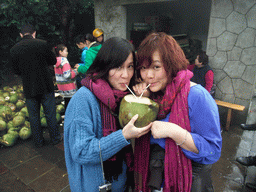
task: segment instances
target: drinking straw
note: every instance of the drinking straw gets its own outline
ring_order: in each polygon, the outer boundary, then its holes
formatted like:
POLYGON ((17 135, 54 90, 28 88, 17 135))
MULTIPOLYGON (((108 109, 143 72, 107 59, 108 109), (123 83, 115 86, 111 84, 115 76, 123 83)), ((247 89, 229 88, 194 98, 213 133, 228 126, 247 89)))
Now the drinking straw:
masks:
POLYGON ((139 98, 140 99, 146 90, 151 84, 148 84, 147 86, 143 91, 139 98))
POLYGON ((132 94, 137 100, 138 98, 126 84, 125 85, 127 88, 132 94))

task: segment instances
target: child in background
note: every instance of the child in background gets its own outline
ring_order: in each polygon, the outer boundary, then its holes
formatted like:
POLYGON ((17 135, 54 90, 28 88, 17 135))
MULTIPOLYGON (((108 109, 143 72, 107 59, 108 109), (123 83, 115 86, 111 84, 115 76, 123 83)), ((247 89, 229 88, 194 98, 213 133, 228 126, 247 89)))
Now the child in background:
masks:
POLYGON ((84 65, 75 65, 74 68, 77 69, 79 74, 82 75, 83 73, 84 77, 87 71, 90 67, 92 64, 94 60, 97 55, 97 54, 102 46, 103 45, 96 41, 95 41, 94 37, 90 34, 87 34, 86 37, 86 41, 88 44, 88 51, 86 52, 86 56, 84 61, 84 65))
MULTIPOLYGON (((87 33, 87 35, 83 35, 79 34, 81 35, 76 36, 74 40, 77 47, 82 50, 81 56, 80 61, 81 59, 81 62, 76 64, 74 67, 76 69, 80 66, 84 66, 85 64, 86 52, 88 51, 88 47, 91 42, 89 42, 88 38, 89 38, 87 33)), ((85 74, 78 74, 76 78, 77 88, 79 89, 81 86, 81 81, 85 76, 85 74)))
POLYGON ((104 42, 104 33, 102 29, 97 28, 93 31, 93 35, 97 42, 99 42, 101 44, 105 43, 104 42))
POLYGON ((57 58, 57 62, 54 67, 55 74, 57 86, 59 90, 59 93, 64 97, 65 105, 65 110, 71 98, 75 93, 77 90, 76 82, 75 78, 78 73, 77 70, 73 70, 70 65, 67 59, 68 54, 68 50, 66 46, 63 44, 58 44, 54 49, 55 54, 57 58))

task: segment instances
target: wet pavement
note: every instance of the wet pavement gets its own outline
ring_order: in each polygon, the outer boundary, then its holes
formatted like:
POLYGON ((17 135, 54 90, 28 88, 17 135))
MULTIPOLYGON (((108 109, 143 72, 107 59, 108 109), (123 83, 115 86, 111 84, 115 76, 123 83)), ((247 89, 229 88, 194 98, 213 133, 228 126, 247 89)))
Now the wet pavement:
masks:
MULTIPOLYGON (((70 191, 65 163, 64 150, 63 142, 62 142, 55 146, 49 145, 49 136, 46 129, 44 137, 46 138, 46 145, 41 148, 35 148, 32 144, 32 140, 30 139, 23 141, 21 139, 12 147, 0 147, 0 191, 5 192, 66 192, 70 191)), ((235 161, 236 157, 241 156, 256 155, 256 131, 243 131, 239 125, 233 125, 231 120, 231 126, 229 131, 222 131, 223 143, 221 159, 213 165, 212 176, 215 192, 250 192, 250 190, 244 187, 246 182, 256 183, 256 166, 246 167, 241 165, 235 161)), ((253 121, 247 118, 247 123, 253 121)), ((63 127, 60 126, 60 131, 63 132, 63 127)), ((4 77, 9 81, 11 77, 4 77)), ((250 114, 253 119, 254 115, 250 114)), ((253 103, 252 107, 256 106, 253 103)), ((252 108, 251 111, 255 111, 252 108)))

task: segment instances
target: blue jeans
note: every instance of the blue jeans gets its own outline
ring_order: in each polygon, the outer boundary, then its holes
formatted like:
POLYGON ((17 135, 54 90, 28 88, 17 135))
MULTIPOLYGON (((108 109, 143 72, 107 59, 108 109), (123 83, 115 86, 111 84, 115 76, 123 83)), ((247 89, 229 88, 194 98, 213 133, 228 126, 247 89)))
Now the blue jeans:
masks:
POLYGON ((55 99, 53 91, 52 93, 49 93, 41 95, 37 95, 36 97, 32 98, 28 98, 26 99, 26 103, 29 115, 29 119, 32 132, 33 143, 37 146, 42 145, 44 141, 43 134, 43 132, 41 128, 40 109, 40 104, 42 104, 46 118, 47 122, 47 126, 49 131, 50 137, 53 144, 57 143, 60 139, 61 138, 58 126, 56 120, 56 106, 55 99))

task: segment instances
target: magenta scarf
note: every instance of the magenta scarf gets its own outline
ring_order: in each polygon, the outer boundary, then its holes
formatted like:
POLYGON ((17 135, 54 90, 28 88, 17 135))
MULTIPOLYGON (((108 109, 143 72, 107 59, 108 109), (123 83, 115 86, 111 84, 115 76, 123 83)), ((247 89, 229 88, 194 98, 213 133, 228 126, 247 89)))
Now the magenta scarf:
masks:
POLYGON ((128 92, 121 91, 119 90, 115 90, 110 87, 109 83, 104 80, 100 79, 99 79, 94 82, 89 78, 91 77, 87 77, 82 80, 81 84, 88 88, 98 99, 100 102, 100 106, 101 110, 102 118, 103 136, 106 136, 113 132, 117 130, 116 119, 115 115, 113 115, 117 112, 117 108, 118 104, 121 100, 128 92))
MULTIPOLYGON (((117 116, 118 108, 118 104, 121 100, 128 92, 121 91, 119 90, 115 90, 110 87, 109 83, 104 80, 100 79, 93 81, 88 74, 87 77, 82 80, 81 84, 89 89, 97 98, 99 102, 100 106, 101 118, 102 122, 103 136, 106 136, 120 129, 117 116)), ((122 166, 124 159, 128 167, 127 172, 133 172, 134 170, 133 153, 131 145, 128 145, 115 155, 106 161, 104 163, 104 170, 106 179, 111 182, 113 177, 116 181, 118 175, 122 173, 122 166)))
MULTIPOLYGON (((164 97, 153 99, 158 102, 160 106, 159 112, 158 119, 164 119, 169 112, 170 114, 169 121, 178 125, 190 132, 191 132, 190 122, 188 115, 188 103, 187 99, 190 89, 190 80, 194 74, 188 70, 183 70, 178 72, 176 77, 172 81, 171 83, 167 85, 164 97)), ((190 192, 192 183, 192 169, 191 160, 186 157, 182 151, 181 147, 177 146, 175 142, 171 138, 166 138, 165 147, 165 161, 164 176, 165 180, 164 187, 164 192, 190 192)), ((151 190, 147 187, 148 182, 150 143, 150 134, 145 135, 136 140, 135 145, 135 186, 135 191, 137 192, 141 191, 145 192, 149 192, 151 190)))

